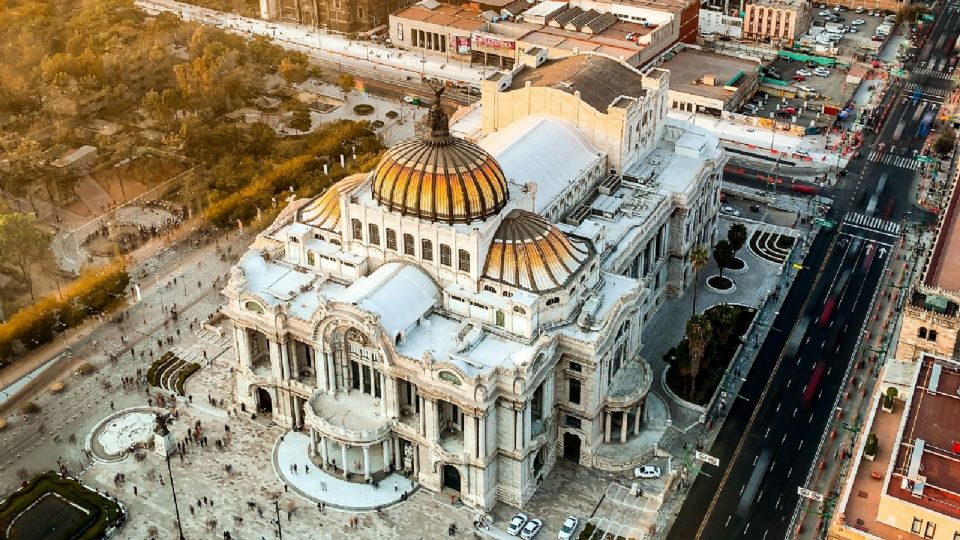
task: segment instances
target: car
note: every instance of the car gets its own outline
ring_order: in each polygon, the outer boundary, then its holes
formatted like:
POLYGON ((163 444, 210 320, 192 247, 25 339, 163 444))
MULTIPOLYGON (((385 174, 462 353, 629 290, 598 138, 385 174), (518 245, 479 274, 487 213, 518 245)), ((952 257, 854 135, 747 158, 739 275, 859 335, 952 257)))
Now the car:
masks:
POLYGON ((413 104, 416 100, 417 102, 417 96, 405 95, 402 98, 404 102, 408 104, 413 104))
POLYGON ((523 540, 532 540, 539 532, 543 526, 543 522, 539 519, 532 519, 523 528, 520 533, 520 538, 523 540))
POLYGON ((571 540, 573 537, 579 525, 579 521, 576 517, 570 516, 565 519, 565 520, 558 534, 558 540, 571 540))
POLYGON ((754 104, 750 103, 747 103, 742 106, 743 111, 755 114, 758 110, 758 106, 754 104))
POLYGON ((784 107, 779 110, 787 113, 792 116, 797 114, 797 110, 795 107, 789 106, 788 107, 784 107))
POLYGON ((794 116, 790 113, 786 111, 781 109, 775 113, 777 117, 781 118, 790 119, 794 116))
POLYGON ((507 529, 507 533, 512 536, 517 536, 528 522, 528 517, 523 513, 519 513, 512 517, 508 525, 507 529))
POLYGON ((857 33, 858 31, 859 30, 855 27, 853 27, 846 30, 847 33, 857 33))
POLYGON ((831 75, 831 71, 827 69, 820 67, 818 67, 812 72, 816 75, 822 77, 828 77, 831 75))
POLYGON ((808 70, 804 69, 796 70, 796 74, 799 75, 806 77, 812 76, 812 72, 808 70))
POLYGON ((825 17, 832 14, 830 13, 832 12, 824 10, 826 11, 821 11, 817 14, 820 15, 818 16, 825 17))
POLYGON ((859 14, 864 12, 864 8, 862 7, 858 7, 853 11, 858 14, 859 14))
MULTIPOLYGON (((644 465, 636 468, 635 467, 634 474, 636 478, 651 479, 661 478, 661 470, 659 466, 649 465, 644 465)), ((721 208, 721 212, 730 215, 739 216, 740 212, 734 208, 729 206, 721 208)))
POLYGON ((826 9, 827 7, 827 5, 822 3, 817 7, 820 9, 826 9))
POLYGON ((808 151, 802 150, 795 150, 793 153, 800 156, 806 157, 810 157, 811 155, 808 151))
POLYGON ((802 82, 806 80, 806 77, 798 73, 792 77, 793 80, 798 82, 802 82))
POLYGON ((833 11, 838 12, 842 11, 841 10, 841 6, 838 5, 833 8, 833 11))
POLYGON ((851 22, 850 24, 854 26, 857 26, 865 24, 865 20, 861 19, 856 19, 852 21, 851 22))
POLYGON ((873 35, 871 38, 872 41, 876 42, 880 42, 884 41, 885 37, 883 36, 877 35, 873 35))
POLYGON ((817 93, 816 89, 808 85, 804 85, 800 84, 802 85, 796 85, 797 88, 805 92, 810 93, 817 93))

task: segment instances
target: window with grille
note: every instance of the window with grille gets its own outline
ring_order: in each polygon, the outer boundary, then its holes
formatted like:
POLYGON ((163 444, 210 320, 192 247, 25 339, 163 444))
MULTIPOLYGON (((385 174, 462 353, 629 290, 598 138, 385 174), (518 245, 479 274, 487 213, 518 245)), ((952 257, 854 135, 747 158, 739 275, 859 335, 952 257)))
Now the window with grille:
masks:
POLYGON ((546 304, 549 308, 549 306, 553 306, 559 304, 560 301, 559 297, 554 297, 547 300, 546 304))
POLYGON ((433 261, 432 243, 430 240, 424 239, 421 242, 421 259, 428 261, 433 261))
POLYGON ((379 229, 376 224, 370 223, 368 226, 368 232, 369 240, 370 244, 375 245, 380 245, 380 240, 379 229))
POLYGON ((362 225, 360 221, 356 219, 351 219, 352 236, 354 240, 362 240, 362 225))
POLYGON ((440 261, 441 265, 446 266, 452 266, 452 257, 451 250, 450 246, 445 244, 441 244, 440 249, 440 261))
POLYGON ((468 251, 464 250, 458 250, 458 269, 461 271, 470 272, 470 255, 468 251))
POLYGON ((387 249, 397 250, 397 243, 396 232, 392 229, 387 228, 386 233, 386 245, 387 249))

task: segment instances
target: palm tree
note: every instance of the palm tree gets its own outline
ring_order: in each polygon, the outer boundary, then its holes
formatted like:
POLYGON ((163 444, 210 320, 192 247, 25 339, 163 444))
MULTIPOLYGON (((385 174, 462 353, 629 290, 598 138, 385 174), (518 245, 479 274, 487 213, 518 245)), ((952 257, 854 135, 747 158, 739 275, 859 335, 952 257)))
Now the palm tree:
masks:
POLYGON ((726 344, 735 328, 736 323, 739 313, 739 308, 726 304, 722 304, 711 309, 711 313, 718 344, 722 345, 726 344))
POLYGON ((696 304, 698 291, 699 273, 703 268, 705 268, 709 260, 709 253, 705 245, 701 244, 693 248, 690 255, 691 265, 695 273, 693 305, 693 310, 692 315, 697 315, 696 304))
POLYGON ((690 374, 691 384, 689 396, 692 398, 696 390, 696 378, 698 377, 701 366, 701 362, 712 334, 712 328, 709 319, 703 315, 693 315, 688 321, 686 325, 686 335, 688 342, 688 346, 690 362, 690 374))
POLYGON ((723 270, 730 267, 730 265, 734 257, 734 253, 731 244, 726 240, 721 240, 713 247, 713 256, 720 270, 720 277, 723 278, 723 270))
POLYGON ((743 247, 747 239, 747 229, 742 223, 738 223, 731 226, 727 233, 727 239, 735 255, 743 247))

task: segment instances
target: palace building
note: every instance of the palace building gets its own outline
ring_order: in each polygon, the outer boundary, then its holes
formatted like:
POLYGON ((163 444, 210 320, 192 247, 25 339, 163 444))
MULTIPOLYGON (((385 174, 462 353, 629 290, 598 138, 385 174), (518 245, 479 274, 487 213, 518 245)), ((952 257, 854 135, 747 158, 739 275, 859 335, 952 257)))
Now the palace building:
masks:
POLYGON ((438 103, 429 111, 425 133, 393 146, 370 173, 346 177, 315 198, 292 200, 233 268, 225 293, 237 354, 236 401, 310 435, 309 457, 329 473, 360 481, 403 469, 425 489, 456 491, 466 504, 489 510, 498 501, 523 506, 560 455, 589 467, 617 468, 610 456, 643 433, 652 372, 640 352, 645 325, 667 294, 677 295, 691 283, 690 249, 714 241, 724 154, 718 140, 703 130, 667 117, 669 73, 658 69, 644 74, 618 60, 599 55, 581 55, 552 60, 532 50, 510 71, 494 73, 484 84, 482 99, 453 126, 438 103))

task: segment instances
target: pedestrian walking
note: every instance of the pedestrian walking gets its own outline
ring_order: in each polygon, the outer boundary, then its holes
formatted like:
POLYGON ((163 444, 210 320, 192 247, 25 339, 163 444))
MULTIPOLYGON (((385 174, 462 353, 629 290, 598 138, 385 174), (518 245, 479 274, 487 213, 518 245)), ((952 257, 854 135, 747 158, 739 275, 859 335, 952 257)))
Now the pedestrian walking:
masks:
POLYGON ((194 505, 190 505, 189 507, 189 511, 192 517, 193 516, 195 515, 195 510, 193 506, 194 505))

